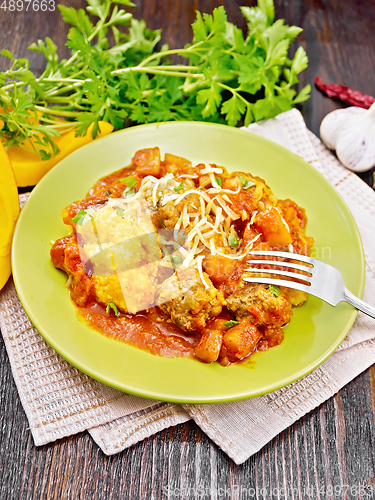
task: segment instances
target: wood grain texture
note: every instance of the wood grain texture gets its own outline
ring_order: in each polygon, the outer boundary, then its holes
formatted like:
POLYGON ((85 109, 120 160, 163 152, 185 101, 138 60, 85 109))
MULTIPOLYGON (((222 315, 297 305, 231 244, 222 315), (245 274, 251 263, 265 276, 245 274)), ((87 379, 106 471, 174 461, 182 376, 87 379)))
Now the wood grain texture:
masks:
MULTIPOLYGON (((343 388, 338 394, 288 428, 242 465, 238 467, 192 422, 163 431, 114 456, 106 457, 85 432, 36 449, 33 443, 12 376, 4 344, 0 339, 0 500, 134 499, 188 498, 237 499, 356 499, 361 498, 358 486, 362 485, 364 498, 375 498, 375 430, 374 419, 375 397, 375 371, 373 366, 343 388)), ((299 39, 309 55, 309 67, 301 76, 301 86, 311 82, 317 74, 325 81, 342 83, 374 95, 375 67, 375 4, 366 0, 276 0, 276 15, 305 28, 299 39)), ((163 28, 163 42, 168 41, 171 47, 181 46, 190 40, 195 10, 208 11, 219 5, 225 5, 230 20, 244 28, 245 24, 238 9, 239 5, 254 5, 253 1, 225 0, 139 0, 133 11, 135 17, 144 18, 150 28, 163 28)), ((19 56, 25 56, 28 44, 49 35, 57 44, 61 55, 67 55, 65 44, 67 29, 56 10, 52 13, 0 12, 0 48, 7 48, 19 56)), ((311 99, 301 108, 309 128, 318 135, 320 122, 326 113, 340 106, 313 88, 311 99)), ((42 70, 44 58, 34 53, 28 53, 33 69, 42 70)), ((85 5, 83 0, 61 2, 76 7, 85 5)), ((5 62, 1 57, 0 68, 4 68, 5 62)))

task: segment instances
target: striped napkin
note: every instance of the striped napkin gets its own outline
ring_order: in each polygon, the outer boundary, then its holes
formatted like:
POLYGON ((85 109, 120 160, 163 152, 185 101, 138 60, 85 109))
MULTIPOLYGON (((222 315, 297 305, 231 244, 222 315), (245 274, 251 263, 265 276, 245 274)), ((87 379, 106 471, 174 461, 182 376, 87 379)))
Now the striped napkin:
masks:
MULTIPOLYGON (((11 278, 0 294, 0 325, 18 392, 29 422, 34 441, 37 446, 86 430, 107 455, 114 454, 163 429, 193 419, 210 438, 237 463, 242 463, 288 426, 339 391, 343 386, 375 362, 375 321, 360 312, 351 331, 335 353, 317 369, 297 382, 267 395, 243 401, 218 404, 181 405, 145 399, 115 390, 85 375, 62 358, 47 344, 30 322, 19 301, 11 278)), ((307 128, 301 114, 295 109, 262 123, 249 125, 248 130, 279 143, 303 158, 323 174, 335 187, 345 200, 353 214, 361 233, 366 253, 366 284, 364 301, 375 302, 375 193, 354 174, 345 169, 337 160, 307 128)), ((25 195, 21 195, 21 202, 25 201, 25 195)))

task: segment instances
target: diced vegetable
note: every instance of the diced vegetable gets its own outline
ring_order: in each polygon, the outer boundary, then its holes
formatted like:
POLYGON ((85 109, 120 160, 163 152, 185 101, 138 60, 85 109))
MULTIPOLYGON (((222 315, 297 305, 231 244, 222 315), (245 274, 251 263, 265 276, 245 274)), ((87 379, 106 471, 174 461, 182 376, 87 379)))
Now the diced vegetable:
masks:
POLYGON ((217 255, 212 255, 208 254, 205 258, 203 262, 203 266, 206 273, 209 275, 210 279, 217 283, 222 283, 228 279, 232 274, 235 266, 235 262, 231 259, 217 255))
POLYGON ((215 330, 204 329, 202 335, 201 339, 198 345, 195 349, 195 355, 201 360, 207 363, 213 362, 217 360, 219 356, 223 339, 223 335, 221 331, 215 330))
POLYGON ((231 359, 243 359, 251 353, 256 346, 261 337, 259 330, 248 320, 243 320, 237 325, 231 328, 224 334, 223 343, 227 350, 228 358, 231 359))
POLYGON ((157 146, 156 148, 145 149, 138 151, 135 155, 132 160, 132 164, 136 169, 137 173, 142 176, 158 176, 160 172, 161 161, 160 150, 157 146))
POLYGON ((262 232, 263 236, 272 248, 282 248, 287 246, 292 243, 292 239, 288 225, 283 219, 279 211, 275 207, 271 207, 259 213, 255 216, 254 226, 262 232))

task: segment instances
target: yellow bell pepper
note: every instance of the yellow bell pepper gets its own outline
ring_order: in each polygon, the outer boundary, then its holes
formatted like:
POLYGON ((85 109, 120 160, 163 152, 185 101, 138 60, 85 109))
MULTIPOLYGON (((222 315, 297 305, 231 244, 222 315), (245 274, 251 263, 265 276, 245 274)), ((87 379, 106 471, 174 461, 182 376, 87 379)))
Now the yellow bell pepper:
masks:
MULTIPOLYGON (((93 140, 91 133, 92 126, 89 126, 86 136, 76 137, 74 130, 68 132, 59 137, 52 139, 61 151, 52 158, 44 162, 37 153, 27 151, 19 146, 11 146, 8 151, 9 155, 16 179, 17 186, 22 187, 36 185, 43 176, 55 165, 64 158, 77 149, 93 140)), ((99 122, 100 132, 97 137, 99 138, 112 132, 113 126, 106 122, 99 122)), ((27 141, 24 144, 29 150, 31 145, 27 141)), ((33 141, 36 149, 41 147, 33 141)))
POLYGON ((5 285, 11 273, 11 260, 10 255, 12 238, 14 229, 20 210, 17 187, 14 174, 8 154, 0 142, 0 289, 5 285))

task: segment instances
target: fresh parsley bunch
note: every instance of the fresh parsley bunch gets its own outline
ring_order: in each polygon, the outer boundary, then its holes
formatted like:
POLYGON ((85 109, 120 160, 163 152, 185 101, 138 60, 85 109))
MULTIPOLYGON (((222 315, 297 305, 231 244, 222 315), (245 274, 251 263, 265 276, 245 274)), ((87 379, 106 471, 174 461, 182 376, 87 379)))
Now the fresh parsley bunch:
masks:
POLYGON ((309 98, 310 84, 298 93, 293 87, 298 83, 298 74, 307 67, 308 59, 302 47, 298 48, 292 60, 288 59, 288 49, 302 28, 285 26, 283 19, 275 21, 273 0, 258 0, 258 7, 241 7, 248 26, 246 37, 238 27, 228 22, 224 7, 215 8, 212 15, 198 13, 193 24, 193 42, 180 49, 170 49, 166 46, 158 47, 161 36, 160 30, 151 30, 121 7, 134 5, 128 0, 88 0, 86 10, 59 5, 63 19, 72 26, 68 34, 67 46, 72 50, 70 59, 59 60, 55 45, 50 38, 33 43, 28 49, 44 54, 46 61, 45 71, 38 77, 30 71, 28 59, 17 59, 6 49, 0 53, 11 61, 10 69, 0 74, 0 138, 7 147, 14 145, 35 149, 35 142, 43 159, 48 159, 58 151, 52 138, 68 130, 75 129, 77 135, 85 134, 89 126, 93 124, 93 136, 97 136, 100 120, 107 121, 117 128, 143 123, 174 120, 205 120, 224 123, 234 126, 242 121, 247 125, 252 122, 272 117, 309 98), (172 64, 168 57, 175 54, 185 57, 187 64, 172 64), (108 35, 111 30, 114 43, 110 45, 108 35))

